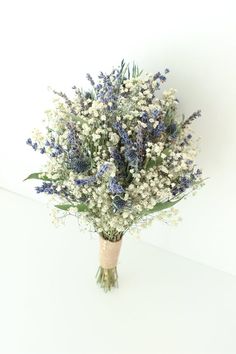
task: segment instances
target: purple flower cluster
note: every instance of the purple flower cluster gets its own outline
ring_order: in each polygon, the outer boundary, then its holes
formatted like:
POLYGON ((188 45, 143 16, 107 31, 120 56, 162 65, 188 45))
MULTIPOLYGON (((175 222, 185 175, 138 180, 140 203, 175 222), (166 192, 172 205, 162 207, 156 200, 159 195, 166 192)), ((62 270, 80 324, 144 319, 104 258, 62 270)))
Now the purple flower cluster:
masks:
POLYGON ((115 194, 120 194, 124 193, 124 188, 119 184, 117 182, 116 178, 112 177, 111 179, 110 177, 109 184, 109 190, 112 194, 117 195, 115 194))
MULTIPOLYGON (((147 125, 146 131, 147 130, 146 134, 148 137, 148 139, 152 139, 152 137, 158 137, 166 130, 166 126, 163 122, 159 120, 159 122, 155 129, 154 127, 153 129, 153 124, 149 121, 150 118, 147 112, 143 112, 141 115, 141 121, 147 125)), ((160 114, 160 111, 158 110, 154 110, 152 113, 152 114, 151 118, 155 118, 153 119, 157 120, 160 114)))
POLYGON ((67 187, 61 187, 59 191, 57 189, 57 185, 56 185, 51 182, 43 182, 41 186, 36 186, 35 189, 37 193, 45 193, 49 195, 56 194, 67 198, 67 200, 75 201, 76 200, 75 196, 70 193, 67 187))
POLYGON ((74 125, 70 124, 69 123, 67 127, 68 129, 68 133, 67 138, 68 144, 70 147, 70 149, 74 149, 73 150, 78 148, 79 139, 78 138, 78 134, 74 125))
POLYGON ((147 112, 143 112, 141 115, 141 121, 147 125, 147 131, 150 133, 152 133, 153 129, 153 125, 152 124, 149 120, 149 117, 147 112))
POLYGON ((51 147, 52 151, 50 156, 52 157, 56 157, 63 153, 64 151, 61 145, 57 144, 56 144, 54 136, 53 138, 52 136, 50 142, 48 139, 45 143, 45 146, 51 147))
POLYGON ((109 168, 109 164, 103 164, 100 168, 98 172, 97 172, 95 176, 91 176, 83 179, 79 179, 75 180, 75 184, 78 186, 90 185, 95 183, 97 180, 97 178, 101 177, 109 168))
POLYGON ((156 109, 152 111, 152 114, 153 118, 157 119, 160 114, 161 113, 159 109, 156 109))
POLYGON ((125 151, 125 157, 128 162, 129 166, 134 167, 136 169, 138 168, 139 160, 139 158, 136 151, 133 147, 127 147, 125 151))
POLYGON ((94 176, 90 176, 92 177, 87 177, 89 178, 75 180, 76 185, 78 186, 82 186, 94 184, 96 181, 96 177, 94 176))
POLYGON ((184 146, 189 144, 189 142, 192 138, 192 135, 190 134, 188 134, 183 140, 180 144, 181 147, 185 147, 184 146))
POLYGON ((98 77, 100 79, 100 83, 96 84, 92 78, 90 74, 87 74, 87 78, 93 87, 96 97, 98 100, 106 104, 110 103, 107 107, 108 111, 111 111, 117 108, 117 101, 119 100, 120 94, 120 88, 122 84, 124 78, 123 75, 125 71, 125 63, 123 59, 120 66, 120 67, 112 70, 111 74, 106 74, 102 72, 101 71, 98 77))
POLYGON ((153 133, 154 137, 158 137, 166 130, 166 126, 161 120, 158 125, 157 124, 156 128, 153 129, 153 133))
POLYGON ((42 186, 36 186, 35 189, 37 193, 41 193, 52 194, 57 193, 55 186, 50 182, 49 183, 47 182, 43 182, 42 186))
POLYGON ((178 134, 178 128, 176 123, 174 122, 172 122, 166 129, 167 134, 169 135, 170 139, 176 139, 176 138, 178 134))
POLYGON ((200 169, 197 169, 196 172, 192 172, 190 175, 190 176, 181 176, 177 182, 177 186, 175 186, 172 190, 173 197, 183 193, 189 188, 193 185, 197 178, 197 177, 201 176, 202 172, 200 169))
POLYGON ((54 183, 49 182, 42 182, 44 183, 40 186, 36 186, 35 189, 37 193, 55 194, 58 194, 58 190, 57 192, 56 187, 56 186, 52 184, 54 183))
MULTIPOLYGON (((161 82, 165 82, 166 80, 166 76, 165 76, 159 72, 157 72, 153 77, 154 80, 160 80, 161 82)), ((168 74, 169 73, 169 69, 165 69, 165 74, 168 74)))
POLYGON ((91 164, 89 160, 80 158, 81 157, 74 156, 70 159, 69 160, 68 167, 73 170, 77 172, 78 173, 82 173, 86 171, 90 168, 91 164))
POLYGON ((120 122, 115 122, 113 125, 113 127, 118 133, 122 141, 125 145, 131 145, 132 143, 128 135, 128 134, 122 126, 120 122))
POLYGON ((114 84, 111 79, 113 75, 107 75, 101 72, 98 78, 102 80, 102 84, 99 84, 95 86, 95 90, 97 99, 106 104, 111 103, 112 105, 108 107, 109 111, 116 108, 116 102, 118 98, 118 93, 116 89, 114 84))
POLYGON ((79 135, 74 124, 70 123, 67 127, 68 127, 68 133, 67 137, 68 147, 67 160, 67 164, 68 168, 78 173, 82 173, 88 170, 91 166, 91 162, 89 158, 88 157, 84 157, 81 153, 81 148, 79 144, 79 135))
POLYGON ((111 152, 111 157, 114 159, 116 167, 120 170, 123 170, 125 166, 125 162, 122 155, 119 152, 117 148, 112 148, 110 154, 111 152))
POLYGON ((73 103, 68 97, 65 93, 56 91, 57 90, 53 90, 54 94, 58 95, 59 97, 63 98, 71 113, 71 114, 76 115, 77 113, 74 108, 73 105, 73 103))
POLYGON ((136 140, 135 144, 139 160, 142 163, 145 156, 145 144, 144 129, 141 127, 139 127, 136 136, 136 140))
POLYGON ((110 164, 104 163, 100 168, 98 172, 96 173, 96 177, 100 177, 107 172, 110 166, 108 165, 110 164))
POLYGON ((64 151, 61 145, 57 144, 55 146, 54 144, 53 152, 52 150, 51 157, 57 157, 63 153, 64 151))
POLYGON ((95 83, 92 77, 89 73, 87 73, 86 77, 92 86, 96 85, 95 84, 95 83))
POLYGON ((26 142, 26 144, 30 146, 36 151, 38 147, 38 146, 37 142, 33 143, 31 138, 28 138, 26 142))
POLYGON ((126 201, 124 200, 119 196, 115 196, 113 200, 114 211, 117 212, 115 211, 119 211, 125 208, 126 204, 126 201))
POLYGON ((196 119, 201 116, 201 111, 199 110, 195 112, 192 114, 192 115, 188 117, 182 125, 182 129, 183 128, 190 124, 196 119))
POLYGON ((46 145, 41 148, 40 149, 37 142, 33 143, 31 138, 28 138, 26 142, 26 144, 32 147, 35 151, 38 150, 42 154, 46 153, 46 148, 44 147, 50 147, 52 148, 52 152, 50 156, 52 157, 56 157, 63 153, 64 151, 61 145, 57 144, 55 144, 55 138, 51 138, 51 141, 46 140, 45 144, 46 145))

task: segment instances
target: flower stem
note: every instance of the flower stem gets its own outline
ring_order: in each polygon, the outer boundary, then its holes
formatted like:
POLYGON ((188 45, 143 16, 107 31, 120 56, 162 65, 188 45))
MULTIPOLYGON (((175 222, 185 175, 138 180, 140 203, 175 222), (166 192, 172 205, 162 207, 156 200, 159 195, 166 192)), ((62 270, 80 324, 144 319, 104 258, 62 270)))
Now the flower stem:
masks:
POLYGON ((97 282, 104 290, 105 292, 113 290, 111 289, 116 287, 118 287, 118 278, 117 267, 112 268, 108 269, 102 268, 104 267, 99 266, 96 276, 97 282))

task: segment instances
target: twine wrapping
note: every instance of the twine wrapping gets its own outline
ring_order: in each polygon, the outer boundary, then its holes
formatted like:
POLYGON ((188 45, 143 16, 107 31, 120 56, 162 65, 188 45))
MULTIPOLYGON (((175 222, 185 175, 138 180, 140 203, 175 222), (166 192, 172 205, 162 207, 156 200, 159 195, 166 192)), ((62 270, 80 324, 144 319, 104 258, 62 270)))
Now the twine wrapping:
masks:
POLYGON ((121 238, 119 241, 113 242, 103 239, 100 235, 99 240, 100 238, 100 266, 105 269, 111 269, 116 267, 117 266, 122 240, 121 238))

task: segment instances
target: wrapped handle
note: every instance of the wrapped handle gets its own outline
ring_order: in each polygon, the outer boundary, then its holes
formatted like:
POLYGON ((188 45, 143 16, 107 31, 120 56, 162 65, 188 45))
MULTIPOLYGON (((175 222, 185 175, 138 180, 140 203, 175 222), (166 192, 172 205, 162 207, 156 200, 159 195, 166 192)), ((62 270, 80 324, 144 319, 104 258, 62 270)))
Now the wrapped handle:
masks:
POLYGON ((100 266, 105 269, 111 269, 116 267, 117 266, 122 240, 121 238, 119 241, 113 242, 106 240, 100 236, 99 238, 100 246, 100 266))

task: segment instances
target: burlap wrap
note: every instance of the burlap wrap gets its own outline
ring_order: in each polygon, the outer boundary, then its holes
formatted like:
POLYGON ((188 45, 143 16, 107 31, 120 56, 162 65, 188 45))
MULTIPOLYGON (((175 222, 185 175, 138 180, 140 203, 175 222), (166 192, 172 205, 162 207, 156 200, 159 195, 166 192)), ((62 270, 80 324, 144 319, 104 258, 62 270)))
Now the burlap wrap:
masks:
POLYGON ((122 240, 115 242, 111 242, 107 240, 104 240, 101 236, 99 237, 100 241, 100 266, 105 269, 109 269, 114 268, 117 266, 118 259, 120 251, 122 240))

